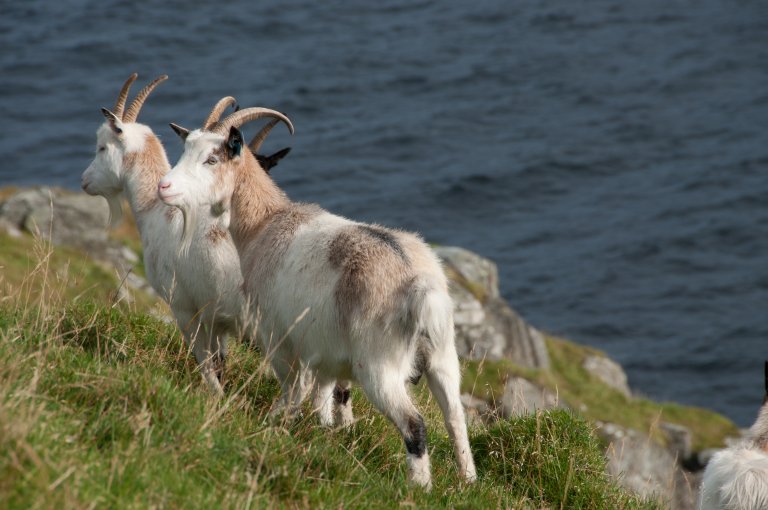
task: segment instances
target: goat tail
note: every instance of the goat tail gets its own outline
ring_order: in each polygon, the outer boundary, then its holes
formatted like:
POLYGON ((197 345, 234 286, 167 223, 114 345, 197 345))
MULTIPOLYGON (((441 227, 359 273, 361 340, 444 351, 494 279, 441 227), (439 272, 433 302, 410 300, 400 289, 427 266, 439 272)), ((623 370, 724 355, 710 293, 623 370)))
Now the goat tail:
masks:
POLYGON ((405 302, 406 310, 405 318, 408 324, 406 328, 429 350, 436 350, 447 342, 454 343, 453 303, 447 291, 441 286, 422 277, 418 277, 410 285, 405 302))

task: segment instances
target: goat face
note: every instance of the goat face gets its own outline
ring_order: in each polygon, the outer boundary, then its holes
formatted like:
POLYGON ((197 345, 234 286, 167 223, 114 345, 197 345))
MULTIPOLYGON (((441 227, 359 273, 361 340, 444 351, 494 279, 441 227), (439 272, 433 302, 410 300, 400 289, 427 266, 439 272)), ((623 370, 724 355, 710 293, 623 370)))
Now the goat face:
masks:
POLYGON ((118 196, 124 189, 123 178, 125 154, 143 150, 146 136, 151 132, 148 127, 139 124, 122 122, 116 115, 106 109, 101 110, 107 121, 97 130, 97 140, 96 153, 93 160, 83 173, 81 177, 81 188, 90 195, 101 195, 107 200, 110 210, 111 222, 113 226, 119 221, 122 211, 118 196))
POLYGON ((176 165, 161 180, 158 185, 158 196, 166 205, 178 207, 184 214, 185 221, 183 246, 189 241, 190 224, 194 224, 196 211, 204 211, 215 217, 221 217, 221 223, 224 228, 228 227, 228 214, 235 181, 233 165, 239 162, 243 147, 242 135, 234 127, 229 137, 225 138, 221 135, 207 131, 197 130, 187 133, 179 133, 185 140, 184 152, 176 165))
POLYGON ((123 187, 120 177, 124 152, 124 145, 121 139, 124 132, 123 123, 106 110, 103 110, 108 120, 97 130, 97 142, 96 153, 93 160, 81 176, 82 190, 91 195, 100 195, 104 196, 115 195, 121 192, 123 187))

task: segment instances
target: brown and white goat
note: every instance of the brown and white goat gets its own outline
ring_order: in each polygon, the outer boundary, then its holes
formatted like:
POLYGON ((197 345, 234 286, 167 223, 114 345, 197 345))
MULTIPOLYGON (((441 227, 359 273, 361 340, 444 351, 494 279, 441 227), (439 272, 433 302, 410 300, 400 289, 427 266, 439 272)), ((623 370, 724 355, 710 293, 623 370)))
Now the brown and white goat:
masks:
MULTIPOLYGON (((238 126, 257 118, 270 117, 282 120, 293 131, 289 118, 265 108, 251 108, 235 112, 219 123, 190 132, 177 126, 173 127, 185 140, 185 150, 176 166, 161 180, 158 191, 164 203, 189 211, 217 211, 230 218, 229 229, 240 257, 250 314, 283 390, 278 406, 289 409, 302 401, 299 367, 311 367, 322 387, 331 387, 335 379, 357 381, 370 401, 395 424, 405 441, 409 480, 420 486, 432 486, 424 420, 408 394, 405 382, 422 369, 441 410, 454 447, 460 473, 470 482, 476 478, 459 391, 460 369, 454 342, 453 307, 440 261, 417 235, 352 221, 332 214, 315 205, 292 202, 264 171, 244 144, 238 126)), ((188 243, 195 228, 193 214, 186 214, 188 243)))

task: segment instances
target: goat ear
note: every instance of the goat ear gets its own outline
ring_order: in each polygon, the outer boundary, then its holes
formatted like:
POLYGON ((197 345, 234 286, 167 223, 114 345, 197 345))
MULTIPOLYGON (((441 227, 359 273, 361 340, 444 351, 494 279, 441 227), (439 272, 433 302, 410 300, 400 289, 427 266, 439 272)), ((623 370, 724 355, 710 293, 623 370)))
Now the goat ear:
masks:
POLYGON ((190 132, 189 129, 187 129, 176 124, 172 123, 168 124, 180 138, 185 142, 190 132))
POLYGON ((255 152, 251 151, 264 171, 269 175, 271 168, 277 166, 279 160, 283 158, 290 152, 291 148, 290 147, 286 147, 269 156, 262 155, 255 152))
POLYGON ((123 132, 122 127, 122 121, 113 113, 109 110, 105 108, 101 108, 101 112, 107 120, 111 128, 116 134, 120 134, 123 132))
POLYGON ((765 385, 765 390, 764 403, 768 403, 768 360, 766 360, 765 363, 764 367, 765 385))
POLYGON ((237 128, 233 126, 230 130, 226 145, 229 158, 233 158, 240 155, 242 149, 243 143, 243 139, 242 134, 237 128))
POLYGON ((272 166, 276 166, 280 160, 287 156, 290 151, 291 151, 291 147, 286 147, 276 152, 268 157, 273 162, 272 166))

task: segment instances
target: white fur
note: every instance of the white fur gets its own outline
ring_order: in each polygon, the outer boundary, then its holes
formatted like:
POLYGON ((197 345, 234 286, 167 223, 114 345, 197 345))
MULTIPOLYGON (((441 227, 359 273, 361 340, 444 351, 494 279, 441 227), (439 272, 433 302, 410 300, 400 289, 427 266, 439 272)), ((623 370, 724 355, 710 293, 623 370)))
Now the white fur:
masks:
MULTIPOLYGON (((768 402, 762 406, 755 422, 744 439, 736 445, 716 453, 708 463, 701 483, 699 503, 699 510, 768 510, 768 402)), ((766 376, 768 379, 768 366, 766 366, 766 376)))
MULTIPOLYGON (((411 437, 409 422, 419 415, 406 390, 405 382, 413 374, 417 349, 427 355, 428 366, 425 372, 429 386, 441 409, 454 447, 461 474, 470 482, 477 478, 469 445, 463 409, 459 397, 460 370, 454 342, 453 307, 439 260, 425 244, 409 234, 398 234, 409 259, 419 261, 414 282, 409 287, 404 302, 394 301, 379 303, 380 308, 365 316, 355 315, 350 324, 344 324, 337 306, 336 287, 342 273, 329 260, 329 248, 341 229, 359 224, 324 211, 294 232, 287 250, 261 280, 246 277, 244 287, 250 299, 249 317, 258 327, 259 335, 282 387, 281 405, 290 408, 303 398, 299 367, 311 367, 317 375, 321 389, 334 379, 351 379, 359 382, 370 401, 396 425, 406 441, 411 437), (410 329, 397 326, 412 321, 410 329)), ((185 150, 177 164, 162 181, 169 192, 162 199, 170 205, 201 210, 214 204, 229 206, 236 183, 229 182, 215 189, 211 185, 217 172, 223 177, 234 173, 224 171, 227 163, 211 163, 208 156, 224 141, 223 136, 196 131, 187 136, 185 150)), ((428 452, 421 455, 408 454, 409 480, 428 489, 431 484, 428 452)), ((246 240, 236 240, 244 274, 266 262, 254 258, 258 236, 245 245, 246 240)))
POLYGON ((712 457, 707 466, 702 482, 700 492, 700 510, 768 510, 768 454, 749 444, 742 444, 719 452, 712 457))

